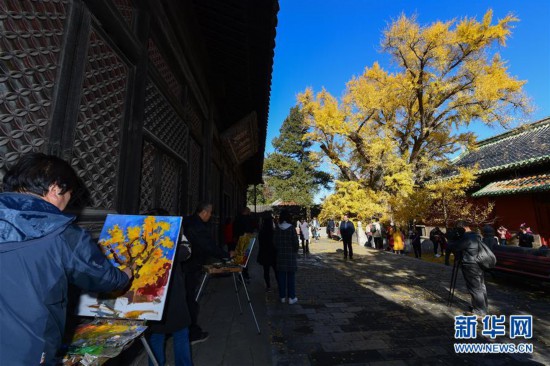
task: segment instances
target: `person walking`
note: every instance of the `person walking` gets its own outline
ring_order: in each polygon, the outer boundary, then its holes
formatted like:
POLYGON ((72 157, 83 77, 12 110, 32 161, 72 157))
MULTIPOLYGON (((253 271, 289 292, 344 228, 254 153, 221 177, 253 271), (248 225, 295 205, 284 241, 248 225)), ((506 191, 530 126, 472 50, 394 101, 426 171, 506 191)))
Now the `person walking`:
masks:
POLYGON ((404 236, 403 234, 398 227, 395 227, 395 229, 392 235, 393 237, 393 249, 394 253, 399 254, 403 254, 405 247, 404 236))
POLYGON ((512 236, 506 227, 505 227, 501 225, 498 229, 497 231, 499 240, 499 244, 505 246, 507 245, 507 241, 511 239, 513 237, 512 236))
POLYGON ((415 257, 420 259, 421 257, 421 230, 420 228, 416 228, 413 233, 412 242, 412 246, 414 251, 415 257))
POLYGON ((89 234, 74 223, 76 216, 63 213, 78 185, 78 177, 69 163, 55 156, 38 153, 24 154, 3 178, 3 191, 0 196, 0 365, 58 365, 56 355, 61 347, 71 284, 83 290, 94 292, 109 292, 127 289, 132 277, 132 269, 119 270, 110 263, 89 234))
POLYGON ((349 255, 349 259, 353 259, 352 238, 355 231, 354 225, 349 219, 347 213, 343 218, 340 224, 340 233, 343 243, 344 259, 348 259, 348 253, 349 255))
POLYGON ((327 225, 326 229, 327 235, 329 239, 332 239, 332 236, 335 230, 335 223, 333 219, 334 218, 329 218, 328 222, 327 220, 327 225))
POLYGON ((521 247, 529 248, 533 248, 534 238, 530 229, 531 228, 527 226, 528 225, 524 223, 520 225, 520 230, 518 234, 515 236, 517 236, 519 240, 519 244, 517 244, 521 247))
POLYGON ((390 226, 387 226, 386 236, 387 240, 387 246, 386 251, 388 251, 393 252, 394 242, 394 238, 393 236, 394 230, 393 226, 389 225, 390 226))
POLYGON ((365 231, 367 238, 365 246, 375 248, 375 244, 373 238, 372 225, 374 224, 370 223, 366 226, 365 231))
POLYGON ((272 267, 277 278, 276 263, 276 252, 273 241, 274 231, 274 226, 273 219, 270 213, 267 213, 264 217, 258 236, 259 248, 257 258, 258 263, 263 266, 263 272, 266 291, 271 291, 271 285, 270 270, 272 267))
POLYGON ((373 223, 371 225, 371 230, 372 236, 374 240, 376 250, 377 249, 383 249, 382 226, 381 228, 381 226, 378 218, 375 218, 373 223))
POLYGON ((319 222, 316 217, 314 217, 311 223, 311 227, 312 231, 313 240, 319 240, 320 238, 320 226, 319 222))
POLYGON ((292 219, 288 211, 282 210, 279 217, 279 222, 274 231, 273 240, 276 252, 276 264, 278 280, 279 295, 281 303, 285 303, 288 299, 288 304, 294 304, 299 300, 296 296, 295 278, 297 270, 297 254, 299 250, 299 241, 294 227, 292 224, 292 219))
POLYGON ((450 243, 449 248, 455 254, 455 258, 460 264, 467 289, 471 297, 471 303, 470 312, 464 313, 468 315, 472 314, 480 316, 486 315, 488 310, 488 298, 484 278, 484 271, 476 261, 476 257, 479 251, 479 244, 481 237, 476 233, 471 230, 471 224, 465 220, 461 220, 456 223, 456 229, 463 233, 459 239, 450 243))
POLYGON ((430 231, 429 237, 433 244, 434 257, 438 258, 445 254, 446 246, 447 242, 444 234, 439 227, 436 227, 430 231), (438 253, 438 248, 440 248, 441 254, 438 253))
POLYGON ((483 241, 489 248, 493 249, 494 246, 498 245, 498 239, 495 235, 495 231, 493 227, 492 226, 487 224, 482 228, 483 241))
POLYGON ((301 243, 304 256, 310 253, 309 250, 309 244, 310 236, 309 225, 307 221, 308 220, 303 219, 299 221, 299 226, 301 243))

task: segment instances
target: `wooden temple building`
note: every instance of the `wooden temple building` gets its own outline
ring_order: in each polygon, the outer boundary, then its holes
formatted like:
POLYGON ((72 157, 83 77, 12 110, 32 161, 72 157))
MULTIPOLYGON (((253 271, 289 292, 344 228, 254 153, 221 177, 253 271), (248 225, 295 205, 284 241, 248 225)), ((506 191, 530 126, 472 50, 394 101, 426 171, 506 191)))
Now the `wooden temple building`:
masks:
POLYGON ((0 171, 11 166, 23 154, 34 151, 57 155, 71 162, 87 190, 75 200, 72 210, 79 213, 80 223, 93 231, 100 229, 107 213, 135 214, 153 208, 161 207, 176 215, 189 215, 200 200, 214 202, 214 223, 219 223, 246 204, 246 186, 261 182, 273 63, 278 7, 278 0, 7 0, 0 3, 0 171))

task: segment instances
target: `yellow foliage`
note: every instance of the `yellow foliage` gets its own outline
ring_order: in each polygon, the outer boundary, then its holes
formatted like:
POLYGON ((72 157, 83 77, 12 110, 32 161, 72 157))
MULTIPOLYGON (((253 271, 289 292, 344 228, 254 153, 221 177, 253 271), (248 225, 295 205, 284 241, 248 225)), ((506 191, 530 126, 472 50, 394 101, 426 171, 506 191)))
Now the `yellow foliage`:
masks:
MULTIPOLYGON (((149 285, 155 284, 159 279, 159 278, 163 277, 168 269, 166 268, 171 262, 163 257, 158 257, 154 256, 156 257, 151 257, 147 263, 141 267, 137 275, 135 275, 131 286, 130 291, 134 291, 135 293, 139 293, 139 290, 149 285)), ((155 250, 160 251, 160 248, 155 250)))
POLYGON ((141 228, 139 227, 128 227, 127 230, 127 236, 129 241, 132 241, 137 240, 140 238, 141 234, 141 228))
POLYGON ((339 219, 345 214, 349 214, 350 216, 362 221, 369 221, 372 216, 377 215, 384 211, 384 202, 387 196, 377 196, 373 190, 365 189, 357 182, 350 182, 336 181, 336 188, 334 193, 326 198, 322 205, 322 209, 319 215, 319 220, 324 221, 330 218, 339 219))
MULTIPOLYGON (((504 46, 517 19, 512 13, 494 22, 492 10, 488 10, 480 21, 470 18, 437 21, 425 26, 418 24, 416 17, 408 17, 403 14, 391 23, 384 32, 381 43, 382 51, 388 53, 399 69, 392 73, 385 71, 377 61, 347 83, 345 92, 340 101, 323 88, 318 94, 308 88, 297 97, 310 131, 303 138, 318 143, 322 151, 340 172, 341 179, 357 182, 356 186, 337 185, 337 191, 325 201, 326 214, 348 211, 359 213, 361 209, 347 201, 356 194, 358 200, 369 200, 360 197, 359 186, 369 197, 371 190, 378 197, 388 198, 375 200, 383 213, 402 212, 399 202, 409 201, 421 210, 421 199, 412 187, 422 187, 438 168, 446 166, 450 156, 462 146, 470 148, 475 138, 474 133, 461 133, 455 132, 473 121, 495 124, 507 125, 516 114, 530 112, 531 107, 522 89, 526 82, 509 75, 507 65, 495 51, 495 46, 504 46)), ((461 177, 444 182, 430 183, 422 193, 432 199, 443 200, 454 189, 463 194, 467 187, 465 174, 461 172, 461 177)))
POLYGON ((468 218, 474 220, 486 220, 493 208, 492 204, 485 205, 469 203, 465 192, 475 184, 476 169, 471 169, 459 168, 458 174, 450 178, 431 181, 422 187, 415 187, 414 191, 409 195, 399 200, 390 200, 394 221, 400 223, 407 223, 413 220, 446 226, 450 225, 459 218, 468 218))
MULTIPOLYGON (((170 223, 165 221, 157 221, 155 217, 151 216, 147 216, 144 220, 142 227, 127 227, 125 236, 124 232, 117 224, 107 230, 109 237, 99 242, 101 248, 108 258, 116 261, 121 269, 128 268, 134 269, 134 279, 130 289, 129 294, 139 295, 141 289, 148 285, 155 285, 160 278, 164 276, 169 268, 170 261, 163 256, 162 248, 173 249, 175 244, 169 237, 165 236, 166 232, 170 229, 170 223)), ((135 299, 129 299, 131 303, 135 299)))

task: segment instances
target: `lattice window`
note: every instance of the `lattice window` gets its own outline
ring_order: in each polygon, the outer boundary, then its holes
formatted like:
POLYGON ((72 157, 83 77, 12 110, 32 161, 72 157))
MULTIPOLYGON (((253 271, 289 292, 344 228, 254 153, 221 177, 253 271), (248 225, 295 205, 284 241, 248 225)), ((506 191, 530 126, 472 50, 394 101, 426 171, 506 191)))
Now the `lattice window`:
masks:
POLYGON ((199 202, 200 194, 200 185, 201 163, 201 147, 191 138, 189 146, 190 150, 189 165, 189 185, 188 189, 189 195, 189 204, 191 209, 194 210, 196 206, 199 202))
POLYGON ((202 120, 197 112, 197 105, 193 97, 188 97, 184 106, 184 116, 185 120, 191 128, 196 134, 201 135, 202 133, 202 120))
POLYGON ((115 6, 121 14, 124 19, 130 28, 131 29, 133 24, 134 12, 134 8, 132 4, 131 0, 113 0, 113 2, 115 6))
POLYGON ((185 160, 187 154, 189 129, 168 101, 149 78, 146 86, 145 107, 144 115, 145 115, 144 127, 185 160))
POLYGON ((164 154, 162 157, 161 186, 161 190, 160 194, 161 198, 161 206, 169 211, 174 213, 179 212, 179 179, 178 179, 181 174, 181 165, 174 159, 164 154))
POLYGON ((217 142, 216 139, 214 145, 213 143, 212 152, 212 158, 216 163, 221 165, 222 163, 222 159, 220 147, 221 146, 221 142, 217 142))
POLYGON ((211 167, 212 175, 212 201, 214 205, 214 209, 215 213, 213 218, 214 232, 216 235, 218 242, 220 242, 219 237, 220 229, 221 221, 220 223, 222 210, 220 179, 221 177, 219 168, 213 163, 211 167))
POLYGON ((148 45, 148 52, 149 58, 159 73, 166 83, 169 88, 171 93, 180 101, 182 97, 182 91, 183 89, 181 83, 179 82, 167 63, 164 57, 153 40, 149 38, 148 45))
POLYGON ((181 193, 181 184, 183 169, 183 162, 168 155, 160 148, 145 140, 143 145, 142 160, 140 203, 140 212, 146 211, 155 208, 162 208, 174 213, 180 213, 181 193))
POLYGON ((128 68, 107 42, 103 40, 93 28, 90 34, 88 53, 79 114, 76 127, 72 163, 79 176, 85 182, 90 194, 88 205, 95 208, 114 209, 116 205, 116 193, 119 165, 121 130, 122 126, 128 74, 128 68))
POLYGON ((24 153, 43 150, 48 141, 47 134, 51 107, 52 91, 56 79, 66 16, 68 9, 68 1, 59 1, 1 0, 0 5, 0 168, 9 167, 24 153))
POLYGON ((147 141, 144 141, 143 146, 142 159, 141 176, 140 203, 139 207, 140 213, 154 208, 154 185, 155 173, 154 169, 155 147, 147 141))

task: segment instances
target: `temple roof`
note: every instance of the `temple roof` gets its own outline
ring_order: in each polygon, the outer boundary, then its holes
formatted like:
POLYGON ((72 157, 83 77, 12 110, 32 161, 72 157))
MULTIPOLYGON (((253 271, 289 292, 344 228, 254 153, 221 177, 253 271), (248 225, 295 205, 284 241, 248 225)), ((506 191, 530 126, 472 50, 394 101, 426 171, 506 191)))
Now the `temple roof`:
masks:
POLYGON ((524 125, 502 134, 480 141, 476 150, 466 152, 457 158, 453 165, 457 167, 468 167, 477 164, 481 175, 496 172, 516 169, 522 167, 526 167, 550 162, 550 117, 533 123, 524 125))
POLYGON ((251 114, 255 114, 257 126, 257 136, 248 136, 248 140, 257 142, 255 149, 243 162, 243 171, 249 184, 261 183, 271 88, 277 18, 279 7, 277 0, 193 0, 194 8, 205 45, 211 72, 209 79, 215 89, 219 115, 216 120, 222 134, 251 114))
POLYGON ((550 174, 539 175, 519 178, 503 181, 493 182, 471 195, 474 197, 493 196, 522 193, 528 193, 544 191, 550 191, 550 174))

